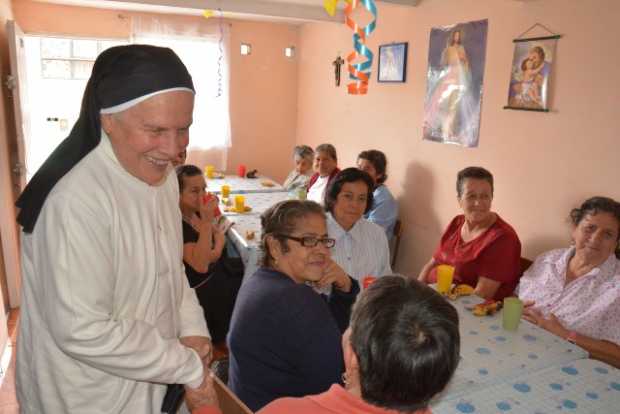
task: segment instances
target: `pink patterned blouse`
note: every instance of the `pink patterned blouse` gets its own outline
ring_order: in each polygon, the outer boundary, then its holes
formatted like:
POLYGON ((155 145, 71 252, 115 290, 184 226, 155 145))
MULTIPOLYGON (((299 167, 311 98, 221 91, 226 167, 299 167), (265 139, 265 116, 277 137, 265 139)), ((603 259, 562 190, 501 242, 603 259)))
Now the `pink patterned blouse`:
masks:
POLYGON ((557 317, 565 328, 593 338, 613 342, 620 346, 620 262, 613 253, 603 264, 580 277, 565 285, 566 273, 569 260, 573 257, 575 250, 574 248, 553 250, 540 255, 529 269, 522 276, 518 290, 519 298, 525 301, 535 300, 534 308, 542 312, 545 317, 552 313, 557 317))

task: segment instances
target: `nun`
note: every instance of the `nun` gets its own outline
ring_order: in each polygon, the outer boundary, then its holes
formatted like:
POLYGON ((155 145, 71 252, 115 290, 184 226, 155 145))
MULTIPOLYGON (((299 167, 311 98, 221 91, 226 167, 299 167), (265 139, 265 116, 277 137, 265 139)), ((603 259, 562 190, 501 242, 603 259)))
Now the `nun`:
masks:
POLYGON ((202 310, 185 276, 182 261, 182 233, 177 180, 170 163, 187 147, 194 103, 194 89, 191 77, 178 56, 170 49, 143 45, 111 47, 98 57, 85 90, 79 118, 68 137, 60 144, 34 176, 17 202, 19 209, 18 222, 22 228, 22 297, 20 330, 17 344, 16 387, 21 413, 154 413, 160 411, 167 384, 176 383, 200 389, 206 372, 203 367, 210 359, 210 340, 202 310))

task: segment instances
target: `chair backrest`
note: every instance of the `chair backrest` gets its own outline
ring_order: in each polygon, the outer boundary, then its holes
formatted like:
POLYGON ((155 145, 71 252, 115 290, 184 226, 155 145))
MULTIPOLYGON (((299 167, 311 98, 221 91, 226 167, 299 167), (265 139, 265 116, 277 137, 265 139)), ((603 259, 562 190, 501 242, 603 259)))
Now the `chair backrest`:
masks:
POLYGON ((393 247, 391 260, 391 264, 392 268, 394 268, 399 248, 401 238, 403 229, 402 228, 402 223, 400 219, 397 219, 394 226, 393 233, 393 238, 394 242, 393 247))
POLYGON ((220 405, 221 410, 223 414, 252 414, 252 411, 229 389, 219 378, 215 377, 214 380, 214 387, 216 391, 220 405))
POLYGON ((518 276, 522 276, 525 271, 531 266, 533 262, 527 258, 521 257, 520 260, 520 275, 518 276))

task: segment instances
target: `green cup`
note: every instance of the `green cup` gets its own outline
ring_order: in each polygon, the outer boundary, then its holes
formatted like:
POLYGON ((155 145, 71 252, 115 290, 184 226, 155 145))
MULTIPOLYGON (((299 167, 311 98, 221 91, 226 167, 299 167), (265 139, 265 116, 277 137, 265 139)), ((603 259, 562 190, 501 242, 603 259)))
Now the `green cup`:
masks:
POLYGON ((519 325, 523 309, 523 302, 519 298, 515 297, 506 297, 503 302, 503 313, 502 324, 504 329, 511 331, 516 331, 519 325))

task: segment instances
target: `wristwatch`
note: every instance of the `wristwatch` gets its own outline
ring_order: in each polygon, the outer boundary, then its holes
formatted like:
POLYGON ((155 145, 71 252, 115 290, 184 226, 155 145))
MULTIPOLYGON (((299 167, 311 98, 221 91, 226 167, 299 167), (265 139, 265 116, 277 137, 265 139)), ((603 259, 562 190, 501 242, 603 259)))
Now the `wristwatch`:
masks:
POLYGON ((576 344, 577 338, 577 332, 573 331, 569 331, 569 332, 565 339, 570 342, 574 344, 576 344))

